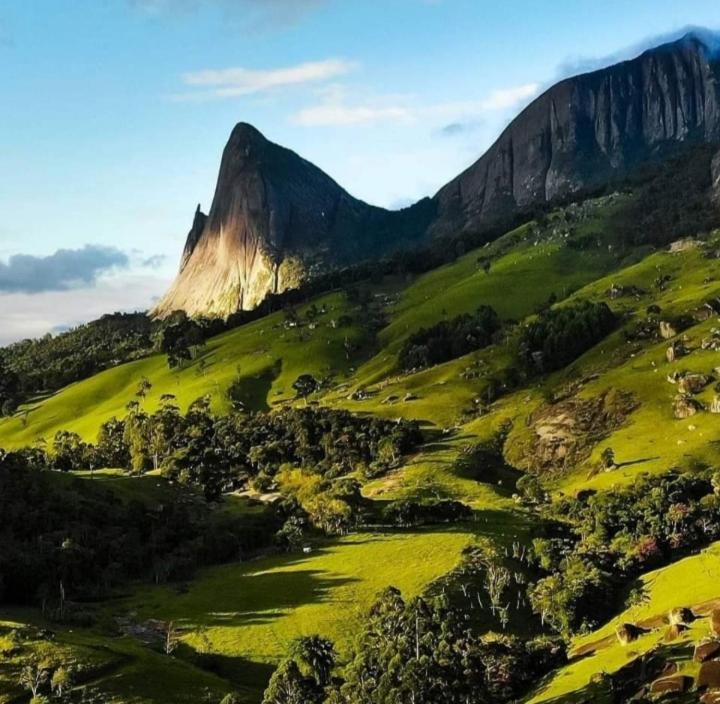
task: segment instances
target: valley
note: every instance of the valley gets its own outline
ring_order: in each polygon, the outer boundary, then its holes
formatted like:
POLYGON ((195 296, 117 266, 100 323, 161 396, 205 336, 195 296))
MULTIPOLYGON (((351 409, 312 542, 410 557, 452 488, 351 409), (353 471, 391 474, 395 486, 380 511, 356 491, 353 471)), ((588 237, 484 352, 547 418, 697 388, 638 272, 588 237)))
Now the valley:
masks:
POLYGON ((692 32, 625 62, 560 81, 531 102, 481 158, 433 196, 392 212, 354 198, 318 168, 241 121, 225 147, 211 210, 197 209, 175 282, 149 313, 122 313, 0 348, 0 704, 79 702, 103 704, 531 704, 720 701, 720 257, 718 57, 704 32, 692 32))

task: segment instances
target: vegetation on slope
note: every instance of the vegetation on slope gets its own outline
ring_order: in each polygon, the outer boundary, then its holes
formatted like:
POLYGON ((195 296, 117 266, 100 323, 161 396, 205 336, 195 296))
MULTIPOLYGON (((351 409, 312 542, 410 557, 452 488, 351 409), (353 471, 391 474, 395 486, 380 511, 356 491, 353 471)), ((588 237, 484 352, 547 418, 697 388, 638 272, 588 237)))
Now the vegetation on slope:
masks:
MULTIPOLYGON (((186 584, 134 587, 121 601, 90 608, 87 626, 75 627, 73 649, 110 647, 120 659, 113 677, 85 687, 108 698, 133 689, 138 702, 163 701, 141 677, 177 675, 196 696, 203 681, 213 702, 232 689, 247 701, 257 703, 275 665, 292 652, 274 680, 321 697, 318 688, 363 694, 352 678, 370 676, 364 662, 384 663, 406 645, 401 633, 377 652, 352 642, 355 633, 381 626, 377 610, 366 616, 378 592, 393 584, 401 590, 410 615, 446 608, 414 596, 444 593, 473 633, 453 633, 443 647, 455 644, 539 674, 513 637, 559 630, 569 642, 582 643, 570 633, 608 621, 632 594, 632 579, 647 580, 646 571, 698 549, 713 537, 716 497, 710 468, 717 463, 714 369, 718 285, 717 236, 712 233, 658 252, 650 249, 708 214, 703 210, 657 233, 627 234, 625 217, 638 202, 657 204, 667 187, 639 191, 634 197, 616 195, 573 205, 511 231, 485 248, 452 252, 452 261, 421 275, 391 273, 352 284, 242 325, 200 344, 188 359, 168 336, 163 353, 120 365, 22 407, 13 417, 0 421, 0 446, 36 446, 26 457, 49 456, 54 466, 78 473, 113 523, 136 498, 149 511, 146 495, 171 505, 191 497, 193 509, 214 518, 201 531, 233 518, 281 521, 264 535, 278 552, 249 563, 233 562, 193 573, 186 584), (425 445, 392 443, 398 419, 418 421, 425 445), (306 654, 311 643, 336 664, 329 685, 327 665, 315 672, 306 654), (475 337, 473 316, 480 306, 491 306, 498 318, 475 337), (77 472, 105 463, 140 473, 77 472), (404 364, 408 349, 427 346, 420 363, 404 364), (327 520, 329 505, 344 516, 345 503, 353 520, 327 520), (228 489, 256 495, 266 506, 252 505, 228 489), (528 355, 540 350, 548 366, 527 365, 528 355), (114 645, 107 622, 118 623, 124 636, 114 645), (488 655, 486 633, 501 632, 488 655), (329 540, 323 534, 349 531, 362 531, 329 540), (174 484, 152 476, 157 466, 174 484), (450 520, 452 527, 418 526, 450 520), (645 469, 655 474, 636 481, 645 469)), ((572 663, 536 695, 587 694, 590 665, 572 663)), ((492 669, 492 682, 478 669, 478 691, 516 697, 524 685, 492 669), (491 691, 495 681, 508 684, 504 694, 491 691)), ((452 667, 429 661, 437 687, 453 678, 452 667)), ((86 496, 63 474, 41 472, 77 495, 86 496)), ((627 664, 627 655, 608 647, 608 668, 627 664)), ((69 624, 49 614, 63 642, 69 624)), ((406 684, 388 677, 388 696, 406 684)), ((16 665, 5 679, 17 693, 16 665)))

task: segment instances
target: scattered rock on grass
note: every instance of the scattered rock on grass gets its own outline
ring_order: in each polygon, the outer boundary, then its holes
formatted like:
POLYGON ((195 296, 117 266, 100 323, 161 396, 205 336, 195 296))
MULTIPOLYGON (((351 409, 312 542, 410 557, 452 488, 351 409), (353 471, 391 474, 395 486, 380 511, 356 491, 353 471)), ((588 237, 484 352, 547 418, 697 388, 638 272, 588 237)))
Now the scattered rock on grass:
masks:
POLYGON ((694 621, 695 617, 691 609, 684 607, 676 607, 678 608, 671 609, 668 614, 668 622, 672 625, 677 624, 681 624, 685 625, 694 621))
POLYGON ((696 683, 698 688, 716 689, 720 688, 720 661, 708 661, 703 663, 700 668, 696 683))
POLYGON ((652 682, 650 686, 650 693, 655 695, 678 694, 688 691, 692 683, 691 678, 683 675, 673 675, 662 677, 652 682))
POLYGON ((712 634, 716 636, 720 636, 720 609, 714 609, 710 615, 710 629, 712 634))
POLYGON ((633 624, 626 623, 616 627, 616 635, 618 640, 621 644, 626 645, 636 640, 641 633, 641 629, 633 624))
POLYGON ((712 659, 720 653, 720 641, 710 640, 696 645, 693 656, 694 662, 705 662, 712 659))

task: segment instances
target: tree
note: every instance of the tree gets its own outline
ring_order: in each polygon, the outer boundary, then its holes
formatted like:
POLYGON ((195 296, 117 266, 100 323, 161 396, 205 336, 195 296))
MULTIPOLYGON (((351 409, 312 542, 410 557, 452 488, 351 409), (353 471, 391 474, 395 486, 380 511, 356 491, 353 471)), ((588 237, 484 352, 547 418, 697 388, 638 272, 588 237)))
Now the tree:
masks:
POLYGON ((616 462, 614 450, 610 447, 606 447, 602 452, 600 458, 602 467, 607 470, 611 469, 616 467, 616 462))
POLYGON ((332 641, 316 635, 306 637, 302 637, 295 642, 291 649, 291 654, 306 665, 319 686, 324 688, 329 683, 331 673, 336 661, 337 654, 332 641))
POLYGON ((144 400, 152 387, 152 383, 150 381, 147 377, 142 377, 142 378, 137 387, 135 395, 140 399, 144 400))
POLYGON ((295 660, 289 659, 282 663, 273 674, 263 697, 263 704, 319 704, 322 700, 322 694, 314 680, 303 676, 295 660))
POLYGON ((220 702, 220 704, 243 704, 243 701, 239 695, 235 693, 229 693, 224 696, 220 702))
POLYGON ((511 580, 511 575, 509 570, 501 565, 490 562, 486 565, 485 574, 485 587, 489 597, 493 614, 501 607, 503 595, 511 580))
POLYGON ((169 656, 176 650, 179 644, 179 635, 177 630, 173 621, 171 621, 166 624, 164 631, 164 638, 163 649, 165 654, 169 656))
POLYGON ((42 687, 48 682, 50 675, 50 670, 46 663, 41 662, 36 658, 34 658, 20 670, 19 683, 24 689, 28 689, 31 693, 33 697, 37 697, 42 687))
POLYGON ((88 447, 78 434, 70 431, 60 430, 54 435, 51 453, 53 465, 56 469, 63 471, 71 471, 85 468, 88 463, 88 447))
POLYGON ((60 697, 72 686, 73 678, 73 674, 71 669, 61 665, 53 672, 50 684, 53 691, 55 693, 60 697))
POLYGON ((124 439, 125 427, 125 421, 117 419, 114 417, 102 424, 98 436, 96 447, 98 461, 104 466, 112 468, 120 468, 127 469, 130 465, 130 454, 128 446, 124 439))
POLYGON ((19 377, 9 367, 5 361, 0 355, 0 417, 12 415, 18 407, 19 386, 19 377))
POLYGON ((307 405, 307 397, 311 394, 317 391, 320 385, 318 381, 310 374, 302 374, 293 382, 292 387, 296 392, 298 398, 304 398, 307 405))

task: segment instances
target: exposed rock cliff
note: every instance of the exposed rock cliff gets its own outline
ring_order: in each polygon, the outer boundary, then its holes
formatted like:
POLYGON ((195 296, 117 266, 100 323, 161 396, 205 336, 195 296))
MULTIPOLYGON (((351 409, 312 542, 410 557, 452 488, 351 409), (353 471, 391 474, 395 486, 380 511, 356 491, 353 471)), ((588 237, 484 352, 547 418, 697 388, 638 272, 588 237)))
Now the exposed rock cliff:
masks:
MULTIPOLYGON (((684 144, 720 142, 720 68, 714 43, 702 34, 690 34, 678 41, 653 49, 632 60, 559 82, 531 103, 478 161, 440 190, 435 197, 398 212, 385 211, 353 198, 326 174, 291 151, 267 141, 254 127, 243 123, 237 125, 224 152, 214 199, 207 219, 198 209, 187 241, 178 278, 153 313, 161 316, 180 308, 191 314, 222 315, 256 306, 268 294, 294 285, 317 265, 345 263, 371 258, 429 237, 477 229, 528 208, 629 175, 635 168, 684 144)), ((713 176, 720 194, 720 157, 713 163, 713 176)))
POLYGON ((371 206, 352 197, 322 171, 293 152, 270 142, 252 126, 241 122, 236 126, 224 151, 212 206, 207 217, 198 210, 186 244, 178 277, 153 312, 160 317, 181 308, 191 315, 228 315, 236 310, 254 308, 268 293, 281 291, 295 284, 317 263, 345 263, 377 256, 423 235, 431 219, 433 203, 428 199, 402 211, 392 212, 371 206))
POLYGON ((440 216, 432 228, 434 233, 476 228, 486 222, 515 210, 605 183, 610 179, 628 174, 639 164, 682 142, 716 142, 720 137, 720 94, 715 49, 701 36, 691 34, 678 41, 648 51, 637 58, 608 68, 567 79, 553 86, 529 105, 507 128, 487 153, 437 194, 440 216))

